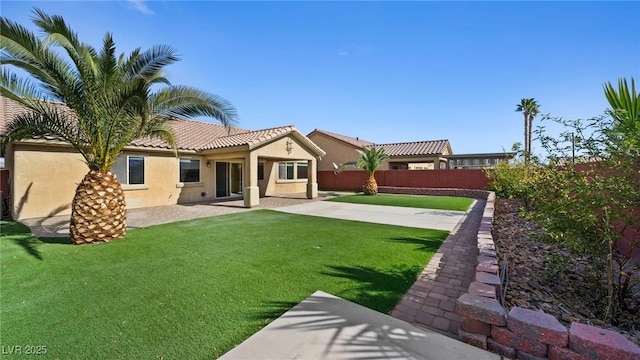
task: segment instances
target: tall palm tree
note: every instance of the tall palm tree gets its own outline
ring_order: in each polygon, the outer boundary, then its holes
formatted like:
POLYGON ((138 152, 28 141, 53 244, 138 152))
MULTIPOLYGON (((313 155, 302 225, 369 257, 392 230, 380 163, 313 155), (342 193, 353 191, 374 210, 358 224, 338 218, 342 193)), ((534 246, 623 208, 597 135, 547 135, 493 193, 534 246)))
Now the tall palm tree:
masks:
POLYGON ((236 121, 236 109, 224 99, 187 86, 172 86, 163 75, 162 68, 179 60, 174 49, 165 45, 155 46, 145 52, 139 48, 127 55, 116 56, 115 43, 110 33, 105 34, 102 47, 98 50, 79 40, 77 35, 59 15, 51 16, 38 9, 34 9, 32 20, 44 36, 40 38, 25 27, 5 18, 0 18, 0 54, 3 67, 0 79, 0 93, 26 107, 29 111, 12 119, 7 126, 6 142, 44 135, 52 135, 71 144, 84 158, 90 170, 77 187, 72 204, 70 235, 73 244, 101 242, 123 237, 126 232, 125 198, 119 181, 111 169, 122 150, 135 139, 147 136, 165 140, 177 152, 173 133, 166 121, 171 116, 191 117, 196 116, 209 116, 217 119, 228 127, 236 121), (5 65, 23 70, 28 75, 22 78, 5 65))
POLYGON ((381 165, 383 161, 389 158, 382 147, 376 148, 374 145, 369 147, 365 147, 361 150, 357 150, 359 157, 357 164, 357 166, 368 172, 368 179, 363 186, 363 191, 365 195, 376 195, 378 192, 378 187, 374 175, 377 168, 381 165))
POLYGON ((610 113, 614 121, 614 130, 630 147, 636 151, 640 151, 640 94, 636 92, 634 80, 632 77, 630 88, 625 78, 618 79, 618 89, 617 91, 609 81, 604 86, 605 95, 611 107, 610 113))
POLYGON ((522 112, 524 116, 524 147, 525 159, 528 160, 530 156, 531 152, 532 140, 532 130, 533 120, 539 113, 539 106, 534 98, 522 98, 520 104, 517 105, 516 112, 522 112))

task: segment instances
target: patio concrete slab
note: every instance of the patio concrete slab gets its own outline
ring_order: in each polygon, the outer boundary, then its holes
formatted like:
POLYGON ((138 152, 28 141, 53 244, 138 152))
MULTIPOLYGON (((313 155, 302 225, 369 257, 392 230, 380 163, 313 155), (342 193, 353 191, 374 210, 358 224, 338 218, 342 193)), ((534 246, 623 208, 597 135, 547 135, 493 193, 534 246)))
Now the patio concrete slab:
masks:
POLYGON ((452 231, 467 213, 460 211, 437 210, 391 206, 356 204, 326 201, 319 202, 310 202, 276 208, 273 210, 297 214, 366 222, 420 228, 452 231))
POLYGON ((312 295, 220 358, 224 360, 241 359, 423 359, 500 359, 499 356, 442 335, 438 333, 419 329, 405 322, 323 292, 317 291, 312 295))

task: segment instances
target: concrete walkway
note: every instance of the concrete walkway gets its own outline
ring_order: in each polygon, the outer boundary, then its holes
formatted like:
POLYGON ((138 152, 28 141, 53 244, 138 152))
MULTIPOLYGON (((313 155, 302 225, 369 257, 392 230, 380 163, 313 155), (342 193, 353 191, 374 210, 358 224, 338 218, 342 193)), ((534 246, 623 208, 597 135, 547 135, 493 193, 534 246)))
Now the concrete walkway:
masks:
POLYGON ((396 306, 391 315, 420 327, 435 330, 458 340, 458 329, 460 328, 461 318, 459 314, 455 313, 455 306, 457 298, 468 290, 469 285, 473 280, 477 255, 476 239, 485 204, 485 200, 477 200, 470 211, 457 228, 452 231, 425 268, 408 292, 396 306))
MULTIPOLYGON (((305 193, 261 198, 259 206, 250 209, 245 207, 242 199, 213 202, 160 206, 127 210, 127 224, 129 229, 142 228, 155 225, 174 222, 221 215, 258 209, 270 209, 322 200, 340 195, 340 193, 328 192, 320 192, 317 198, 312 200, 307 199, 305 193)), ((20 221, 29 227, 35 236, 46 237, 69 237, 70 215, 41 218, 25 219, 20 221)))
POLYGON ((500 360, 499 356, 431 331, 424 331, 414 327, 407 323, 323 292, 318 291, 282 315, 239 345, 222 356, 221 360, 242 359, 385 359, 472 359, 476 360, 491 359, 500 360))
POLYGON ((375 205, 354 204, 350 203, 324 201, 322 202, 308 202, 295 205, 280 207, 274 210, 290 213, 339 219, 401 226, 449 231, 453 230, 464 216, 466 212, 458 211, 451 211, 375 205))

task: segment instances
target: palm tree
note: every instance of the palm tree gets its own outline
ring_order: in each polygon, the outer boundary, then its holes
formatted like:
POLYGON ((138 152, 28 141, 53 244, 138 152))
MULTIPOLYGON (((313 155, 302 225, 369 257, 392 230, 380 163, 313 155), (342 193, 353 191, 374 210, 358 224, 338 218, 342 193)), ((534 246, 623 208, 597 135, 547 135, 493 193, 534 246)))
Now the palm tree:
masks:
POLYGON ((618 81, 618 89, 617 91, 609 81, 604 86, 605 95, 611 107, 610 113, 614 121, 614 130, 616 135, 623 139, 628 145, 632 149, 640 150, 640 94, 636 92, 634 80, 632 77, 630 90, 626 79, 620 78, 618 81))
POLYGON ((383 161, 389 158, 382 147, 376 148, 374 145, 369 147, 365 147, 361 150, 357 150, 359 157, 357 164, 357 166, 368 172, 368 179, 363 186, 363 191, 365 195, 376 195, 378 192, 378 187, 374 175, 377 168, 381 165, 383 161))
POLYGON ((236 121, 236 109, 224 99, 187 86, 172 86, 162 73, 164 67, 179 60, 174 49, 165 45, 155 46, 145 51, 137 49, 127 55, 116 56, 115 43, 110 33, 105 33, 102 48, 98 50, 79 40, 76 34, 59 15, 51 16, 38 9, 33 9, 33 22, 45 36, 40 38, 27 28, 3 17, 0 20, 0 46, 2 63, 24 71, 28 76, 22 77, 3 66, 0 81, 0 94, 27 107, 29 111, 14 118, 7 125, 5 143, 41 135, 54 136, 69 143, 83 156, 89 171, 77 188, 72 204, 70 236, 74 244, 108 241, 123 237, 126 232, 126 203, 120 183, 111 168, 122 150, 135 139, 147 136, 165 140, 177 152, 173 132, 166 120, 173 116, 189 117, 198 116, 214 117, 227 127, 236 121))
POLYGON ((525 158, 528 162, 531 152, 532 138, 532 130, 533 120, 539 112, 539 106, 534 98, 522 98, 520 104, 517 105, 516 112, 522 112, 524 116, 524 148, 525 158))

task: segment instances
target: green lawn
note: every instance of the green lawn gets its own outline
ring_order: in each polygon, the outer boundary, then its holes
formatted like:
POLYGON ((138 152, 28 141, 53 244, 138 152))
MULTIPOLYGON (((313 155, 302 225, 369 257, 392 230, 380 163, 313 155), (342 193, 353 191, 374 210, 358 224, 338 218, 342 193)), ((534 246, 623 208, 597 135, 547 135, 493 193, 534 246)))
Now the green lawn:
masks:
POLYGON ((410 195, 380 194, 374 196, 359 194, 355 194, 328 199, 327 201, 343 202, 360 204, 381 205, 421 208, 447 210, 466 211, 473 201, 473 199, 460 197, 434 196, 410 195))
POLYGON ((47 358, 74 359, 205 359, 221 355, 316 290, 322 290, 382 312, 388 312, 411 285, 446 236, 447 232, 309 217, 263 210, 235 214, 163 225, 129 231, 126 238, 106 244, 79 246, 66 244, 67 239, 30 237, 28 229, 19 223, 2 224, 0 230, 1 289, 0 295, 1 343, 4 349, 16 345, 47 346, 47 358))

